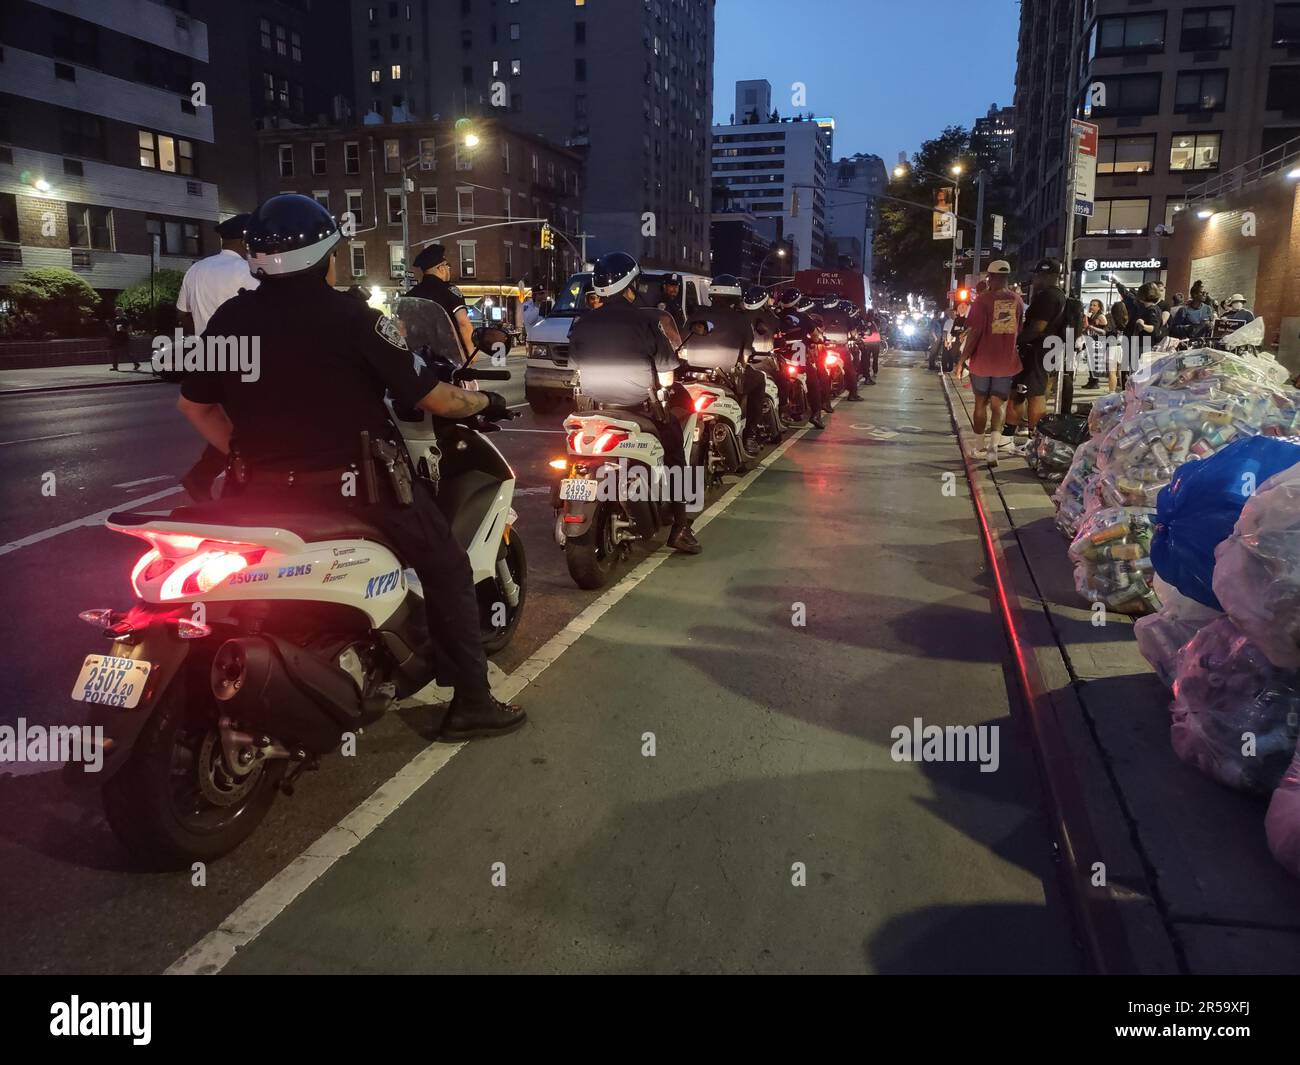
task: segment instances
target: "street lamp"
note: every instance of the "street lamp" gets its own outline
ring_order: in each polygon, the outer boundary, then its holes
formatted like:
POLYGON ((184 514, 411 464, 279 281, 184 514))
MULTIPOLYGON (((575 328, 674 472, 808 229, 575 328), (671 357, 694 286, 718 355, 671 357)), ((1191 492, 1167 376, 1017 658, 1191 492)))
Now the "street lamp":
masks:
POLYGON ((762 288, 762 280, 763 270, 768 259, 775 255, 780 258, 786 257, 786 251, 784 247, 777 247, 770 250, 761 262, 758 274, 757 283, 762 288))

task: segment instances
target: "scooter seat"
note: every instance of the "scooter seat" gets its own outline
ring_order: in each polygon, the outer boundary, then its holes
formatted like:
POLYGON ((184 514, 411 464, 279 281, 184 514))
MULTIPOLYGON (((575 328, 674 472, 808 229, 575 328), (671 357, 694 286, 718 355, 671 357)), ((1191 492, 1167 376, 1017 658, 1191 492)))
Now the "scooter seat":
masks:
POLYGON ((166 520, 179 523, 254 528, 278 528, 293 533, 306 542, 355 539, 365 539, 393 547, 386 532, 359 516, 342 510, 286 510, 280 507, 255 505, 235 498, 174 509, 166 520))

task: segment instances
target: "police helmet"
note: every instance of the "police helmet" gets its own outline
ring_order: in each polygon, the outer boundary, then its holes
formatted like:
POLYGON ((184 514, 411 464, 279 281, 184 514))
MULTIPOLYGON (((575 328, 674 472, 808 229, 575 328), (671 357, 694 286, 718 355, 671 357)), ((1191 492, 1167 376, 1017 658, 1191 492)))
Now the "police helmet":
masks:
POLYGON ((300 194, 280 194, 265 200, 248 219, 245 237, 250 271, 254 276, 265 279, 297 276, 312 271, 324 261, 341 239, 339 228, 329 211, 314 199, 300 194))
POLYGON ((742 294, 742 287, 740 282, 734 275, 724 274, 713 278, 710 282, 708 288, 708 293, 711 299, 721 297, 730 297, 739 298, 742 294))
POLYGON ((783 310, 788 310, 796 308, 802 302, 804 298, 801 292, 795 288, 785 288, 778 293, 775 302, 777 307, 783 310))
POLYGON ((761 309, 769 303, 769 294, 765 288, 755 285, 745 289, 742 295, 742 303, 745 309, 751 311, 756 311, 761 309))
POLYGON ((625 253, 615 252, 601 257, 594 265, 592 284, 592 290, 602 297, 609 298, 617 295, 633 283, 640 273, 640 269, 635 259, 625 253))

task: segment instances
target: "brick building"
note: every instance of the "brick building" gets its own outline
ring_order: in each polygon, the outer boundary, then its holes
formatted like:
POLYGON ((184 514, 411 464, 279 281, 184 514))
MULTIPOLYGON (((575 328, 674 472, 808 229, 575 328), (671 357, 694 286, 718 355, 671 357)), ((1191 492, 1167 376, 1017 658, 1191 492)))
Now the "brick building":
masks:
POLYGON ((1187 293, 1195 280, 1203 281, 1211 296, 1221 301, 1238 292, 1245 295, 1252 309, 1266 321, 1265 343, 1292 372, 1300 372, 1300 136, 1189 192, 1187 205, 1169 242, 1168 282, 1170 291, 1187 293))
POLYGON ((405 197, 412 257, 429 242, 446 246, 455 282, 468 298, 515 295, 521 283, 556 290, 578 266, 578 253, 558 234, 551 250, 540 247, 543 218, 568 235, 580 231, 581 157, 543 139, 518 132, 501 123, 484 121, 457 130, 452 122, 377 124, 356 127, 266 130, 259 134, 261 186, 269 192, 297 192, 317 199, 346 225, 349 211, 356 230, 347 237, 337 283, 393 292, 403 287, 407 258, 402 244, 403 170, 411 183, 405 197), (469 148, 464 141, 471 130, 478 143, 469 148))

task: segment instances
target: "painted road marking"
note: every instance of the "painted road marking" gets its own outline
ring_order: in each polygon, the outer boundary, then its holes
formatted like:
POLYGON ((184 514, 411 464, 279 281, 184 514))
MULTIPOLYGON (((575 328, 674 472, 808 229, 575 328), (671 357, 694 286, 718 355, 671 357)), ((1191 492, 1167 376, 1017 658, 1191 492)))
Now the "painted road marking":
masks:
POLYGON ((7 446, 32 442, 46 441, 84 435, 81 431, 68 433, 60 434, 0 442, 0 446, 7 446))
POLYGON ((182 491, 178 485, 149 495, 133 498, 90 515, 61 524, 0 546, 0 556, 79 528, 100 524, 111 514, 146 503, 152 502, 182 491))
MULTIPOLYGON (((212 932, 199 941, 164 971, 169 975, 208 975, 220 972, 240 950, 253 942, 273 921, 324 874, 365 839, 465 746, 434 743, 425 748, 354 810, 245 901, 212 932)), ((510 702, 553 663, 615 605, 675 553, 662 547, 589 605, 508 676, 490 677, 497 697, 510 702)), ((715 502, 693 525, 701 530, 728 508, 764 471, 809 430, 801 429, 777 447, 721 499, 715 502)))
POLYGON ((129 488, 151 483, 166 481, 175 483, 175 479, 174 475, 162 475, 116 484, 112 487, 123 488, 129 488))

